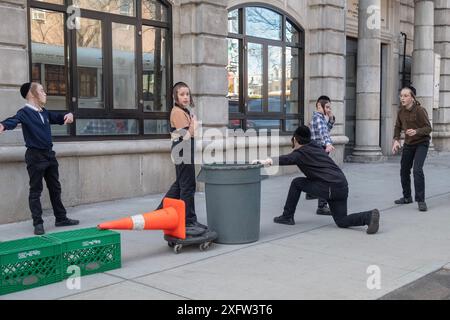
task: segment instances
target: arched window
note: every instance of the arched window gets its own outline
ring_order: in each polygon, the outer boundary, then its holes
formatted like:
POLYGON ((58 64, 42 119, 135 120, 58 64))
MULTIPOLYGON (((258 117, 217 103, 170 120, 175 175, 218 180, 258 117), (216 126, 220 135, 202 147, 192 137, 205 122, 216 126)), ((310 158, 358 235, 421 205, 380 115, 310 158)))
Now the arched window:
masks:
POLYGON ((279 129, 283 132, 293 132, 298 125, 303 123, 304 98, 304 31, 294 23, 292 19, 271 7, 251 6, 240 6, 229 9, 228 18, 228 92, 230 128, 255 129, 265 128, 270 129, 279 129))
POLYGON ((163 0, 29 0, 30 69, 31 80, 42 83, 48 95, 47 109, 64 112, 70 111, 75 114, 75 124, 71 126, 55 126, 53 133, 60 140, 122 139, 168 136, 168 115, 170 108, 171 60, 171 9, 169 1, 163 0))

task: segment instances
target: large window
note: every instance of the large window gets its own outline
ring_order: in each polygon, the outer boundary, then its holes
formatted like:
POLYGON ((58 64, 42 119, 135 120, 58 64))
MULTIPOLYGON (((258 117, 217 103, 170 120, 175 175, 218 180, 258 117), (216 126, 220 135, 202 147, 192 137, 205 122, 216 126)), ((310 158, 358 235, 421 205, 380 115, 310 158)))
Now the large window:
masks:
POLYGON ((158 138, 167 136, 169 129, 168 122, 171 100, 169 87, 171 82, 171 13, 169 1, 162 0, 29 0, 30 40, 30 73, 32 80, 42 84, 48 95, 47 109, 63 112, 74 112, 76 123, 72 126, 54 126, 54 135, 62 139, 83 140, 120 138, 158 138), (72 5, 78 7, 81 16, 76 19, 72 5))
POLYGON ((270 7, 245 6, 230 9, 228 16, 228 92, 230 128, 255 129, 279 129, 283 132, 293 132, 298 125, 303 123, 304 79, 303 67, 304 55, 304 34, 301 28, 295 25, 292 19, 270 7))

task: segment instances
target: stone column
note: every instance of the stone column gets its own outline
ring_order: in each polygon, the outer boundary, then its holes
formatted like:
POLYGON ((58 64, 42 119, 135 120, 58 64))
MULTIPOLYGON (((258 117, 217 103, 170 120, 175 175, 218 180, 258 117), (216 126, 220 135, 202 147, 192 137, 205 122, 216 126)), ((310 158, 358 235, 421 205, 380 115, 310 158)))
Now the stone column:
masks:
POLYGON ((381 7, 380 0, 359 0, 358 34, 357 71, 356 106, 356 124, 355 147, 353 153, 348 159, 353 162, 371 162, 384 160, 380 146, 380 86, 381 64, 381 44, 380 40, 381 32, 381 17, 380 13, 381 7))
POLYGON ((178 0, 180 5, 174 15, 175 41, 174 50, 174 82, 185 81, 190 85, 196 104, 196 114, 203 123, 203 127, 211 127, 224 128, 228 123, 228 102, 226 98, 227 88, 227 75, 226 71, 227 59, 227 13, 226 4, 219 0, 178 0))
MULTIPOLYGON (((27 11, 27 1, 23 0, 15 1, 0 1, 0 100, 1 104, 0 111, 0 121, 15 114, 23 106, 25 101, 20 96, 19 91, 21 84, 29 80, 28 46, 27 11)), ((28 198, 28 179, 23 158, 24 152, 22 131, 19 126, 17 129, 0 135, 0 181, 5 182, 0 185, 0 207, 0 224, 14 222, 19 220, 29 219, 28 198), (16 150, 19 150, 20 157, 10 161, 7 158, 14 154, 16 150)))
POLYGON ((310 70, 309 79, 309 99, 307 108, 305 108, 305 123, 308 124, 312 116, 317 98, 322 95, 328 95, 332 101, 333 112, 336 117, 336 122, 331 132, 333 143, 336 148, 336 152, 332 153, 332 158, 339 164, 343 164, 344 150, 344 145, 348 143, 348 139, 345 135, 345 109, 344 105, 345 95, 345 61, 346 47, 345 22, 346 16, 345 12, 346 0, 309 0, 310 31, 308 43, 309 43, 309 58, 306 56, 306 62, 309 66, 310 70))
POLYGON ((440 73, 440 85, 439 108, 435 114, 433 128, 433 141, 437 150, 442 151, 450 151, 450 18, 450 2, 445 0, 434 0, 434 17, 435 21, 434 32, 434 44, 435 52, 441 56, 440 73))
POLYGON ((434 81, 434 62, 435 58, 434 53, 434 6, 433 1, 427 0, 415 0, 414 17, 414 46, 412 58, 411 84, 417 89, 417 98, 425 109, 426 108, 431 123, 432 123, 433 113, 434 81))
MULTIPOLYGON (((10 116, 16 115, 17 110, 26 102, 20 96, 19 91, 21 84, 29 80, 29 71, 28 53, 27 49, 28 43, 27 14, 27 1, 21 0, 19 1, 0 1, 0 19, 1 23, 0 34, 0 99, 1 103, 0 114, 0 121, 10 116)), ((21 129, 19 128, 10 133, 0 135, 0 147, 8 145, 23 145, 23 139, 21 129)))

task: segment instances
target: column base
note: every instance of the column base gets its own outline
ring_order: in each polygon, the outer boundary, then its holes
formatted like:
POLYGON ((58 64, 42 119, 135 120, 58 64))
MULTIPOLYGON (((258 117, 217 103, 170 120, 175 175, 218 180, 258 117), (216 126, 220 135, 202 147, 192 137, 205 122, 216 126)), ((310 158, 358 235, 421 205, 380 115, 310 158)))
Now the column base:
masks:
POLYGON ((346 158, 346 162, 363 163, 367 163, 382 162, 386 161, 387 157, 383 155, 380 148, 379 147, 371 148, 358 148, 358 147, 353 150, 353 153, 346 158))

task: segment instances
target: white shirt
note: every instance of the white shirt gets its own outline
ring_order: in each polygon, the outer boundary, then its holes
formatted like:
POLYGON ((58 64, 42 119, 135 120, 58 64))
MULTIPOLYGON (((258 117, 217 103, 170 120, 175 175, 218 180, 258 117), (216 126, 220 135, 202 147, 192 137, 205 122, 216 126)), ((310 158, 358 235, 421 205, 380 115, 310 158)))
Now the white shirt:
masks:
POLYGON ((25 106, 30 108, 35 111, 38 112, 39 115, 41 119, 43 124, 45 124, 45 121, 43 117, 41 112, 42 110, 41 108, 41 110, 34 106, 30 104, 26 104, 25 106))

